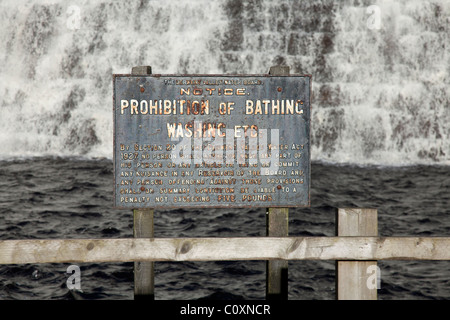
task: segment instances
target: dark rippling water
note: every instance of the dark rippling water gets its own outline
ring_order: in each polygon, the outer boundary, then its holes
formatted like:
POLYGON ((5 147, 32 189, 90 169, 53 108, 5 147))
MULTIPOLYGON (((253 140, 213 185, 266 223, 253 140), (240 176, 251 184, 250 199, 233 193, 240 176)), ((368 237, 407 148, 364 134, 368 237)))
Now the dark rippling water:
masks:
MULTIPOLYGON (((53 158, 35 158, 0 162, 0 239, 97 238, 117 238, 132 237, 133 220, 131 211, 113 209, 113 166, 111 160, 88 160, 53 158)), ((371 207, 379 209, 379 236, 448 236, 450 232, 450 166, 370 167, 341 166, 313 162, 311 182, 311 209, 291 209, 289 213, 289 231, 291 236, 335 236, 335 207, 371 207)), ((0 267, 0 299, 133 299, 133 263, 100 263, 96 264, 81 264, 81 291, 74 296, 66 286, 68 264, 4 265, 0 267)), ((265 262, 261 261, 237 262, 155 262, 155 299, 197 299, 211 297, 222 299, 265 299, 265 262)), ((192 237, 265 236, 265 209, 211 209, 205 210, 155 211, 155 237, 192 237)), ((379 299, 450 299, 450 261, 379 261, 381 272, 381 288, 378 293, 379 299)), ((334 261, 290 261, 289 266, 289 300, 335 299, 335 274, 334 261)))

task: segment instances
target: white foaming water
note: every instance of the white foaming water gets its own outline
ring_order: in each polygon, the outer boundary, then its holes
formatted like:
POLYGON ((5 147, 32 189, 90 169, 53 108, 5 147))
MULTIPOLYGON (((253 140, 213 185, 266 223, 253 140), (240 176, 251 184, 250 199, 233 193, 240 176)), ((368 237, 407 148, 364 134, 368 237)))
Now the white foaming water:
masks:
POLYGON ((154 73, 240 73, 264 74, 272 65, 283 64, 291 66, 291 73, 313 74, 311 127, 312 159, 326 162, 381 165, 450 164, 450 49, 450 2, 446 1, 324 1, 276 1, 248 2, 236 0, 222 1, 164 1, 136 2, 102 1, 29 1, 5 0, 0 3, 0 16, 3 22, 0 34, 0 155, 2 159, 29 156, 75 156, 112 158, 113 140, 112 107, 112 73, 129 73, 135 65, 151 65, 154 73), (378 5, 380 29, 372 29, 369 22, 375 17, 366 10, 369 5, 378 5))

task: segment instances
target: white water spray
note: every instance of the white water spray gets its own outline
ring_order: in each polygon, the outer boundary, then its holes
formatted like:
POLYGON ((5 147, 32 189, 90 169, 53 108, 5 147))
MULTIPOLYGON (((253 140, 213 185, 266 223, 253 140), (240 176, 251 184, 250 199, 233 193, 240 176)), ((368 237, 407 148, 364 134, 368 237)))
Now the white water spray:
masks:
POLYGON ((281 64, 290 65, 291 73, 312 74, 311 159, 339 163, 400 165, 409 164, 450 164, 450 49, 450 2, 443 0, 425 1, 374 1, 369 4, 352 1, 272 1, 250 2, 237 0, 221 1, 176 1, 122 2, 5 0, 0 3, 1 24, 0 36, 0 158, 53 155, 60 156, 112 157, 113 143, 112 102, 112 73, 130 73, 132 66, 151 65, 155 73, 265 74, 272 65, 281 64))

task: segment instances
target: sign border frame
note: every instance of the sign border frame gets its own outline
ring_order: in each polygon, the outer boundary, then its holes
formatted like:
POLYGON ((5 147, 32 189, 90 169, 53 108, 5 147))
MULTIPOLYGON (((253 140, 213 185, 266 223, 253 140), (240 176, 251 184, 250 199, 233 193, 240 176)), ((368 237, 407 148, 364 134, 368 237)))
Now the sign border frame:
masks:
POLYGON ((311 208, 311 123, 311 105, 312 83, 312 74, 294 74, 282 75, 260 74, 154 74, 142 75, 125 73, 127 74, 118 73, 120 74, 112 74, 113 86, 113 102, 112 106, 113 116, 113 186, 113 208, 121 210, 152 209, 181 209, 185 210, 208 209, 232 209, 265 208, 311 208), (308 202, 304 205, 248 205, 237 206, 223 205, 216 205, 180 206, 165 205, 148 207, 136 206, 138 207, 130 206, 117 206, 115 202, 116 196, 116 159, 115 155, 116 145, 116 100, 115 102, 116 92, 115 79, 120 77, 141 78, 154 77, 152 78, 171 77, 233 77, 237 78, 248 77, 264 77, 268 78, 273 77, 309 77, 309 114, 310 116, 308 120, 309 124, 309 135, 308 139, 309 143, 308 161, 309 167, 307 179, 308 185, 308 202))

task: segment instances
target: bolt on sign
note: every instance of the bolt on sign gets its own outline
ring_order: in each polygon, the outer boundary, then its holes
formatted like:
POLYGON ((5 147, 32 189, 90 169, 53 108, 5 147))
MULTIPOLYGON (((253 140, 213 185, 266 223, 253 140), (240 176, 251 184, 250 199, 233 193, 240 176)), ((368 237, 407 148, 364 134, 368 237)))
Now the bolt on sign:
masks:
POLYGON ((272 76, 267 75, 132 75, 113 75, 114 137, 114 203, 116 208, 161 208, 288 207, 306 207, 310 205, 310 105, 311 75, 272 76))

